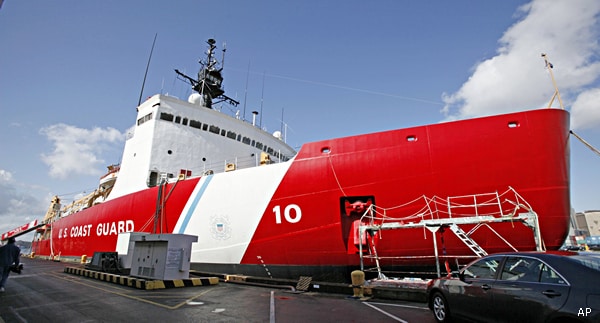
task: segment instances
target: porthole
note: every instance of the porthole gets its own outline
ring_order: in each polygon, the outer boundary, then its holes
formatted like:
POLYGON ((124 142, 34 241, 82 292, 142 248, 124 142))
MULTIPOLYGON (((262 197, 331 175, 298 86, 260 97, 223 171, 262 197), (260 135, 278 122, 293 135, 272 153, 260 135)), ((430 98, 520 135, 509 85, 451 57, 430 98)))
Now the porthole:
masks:
POLYGON ((511 128, 516 128, 520 126, 518 122, 516 121, 512 121, 508 122, 508 127, 511 128))
POLYGON ((410 135, 406 137, 406 140, 409 142, 413 142, 417 141, 417 137, 414 135, 410 135))
POLYGON ((330 147, 323 147, 322 149, 321 147, 321 152, 325 154, 329 154, 331 151, 330 147))

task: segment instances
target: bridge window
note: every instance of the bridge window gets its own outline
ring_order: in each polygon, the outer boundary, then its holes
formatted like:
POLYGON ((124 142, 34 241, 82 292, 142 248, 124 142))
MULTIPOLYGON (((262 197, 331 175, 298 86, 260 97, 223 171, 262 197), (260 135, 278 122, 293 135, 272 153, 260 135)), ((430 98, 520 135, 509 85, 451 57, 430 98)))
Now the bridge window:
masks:
POLYGON ((201 129, 202 125, 202 123, 196 120, 190 120, 189 125, 189 126, 194 128, 201 129))
POLYGON ((172 122, 174 118, 175 117, 171 114, 163 112, 161 112, 160 117, 160 119, 167 121, 168 121, 172 122))
POLYGON ((143 117, 142 117, 139 119, 137 121, 138 126, 152 119, 152 113, 150 113, 148 114, 143 117))

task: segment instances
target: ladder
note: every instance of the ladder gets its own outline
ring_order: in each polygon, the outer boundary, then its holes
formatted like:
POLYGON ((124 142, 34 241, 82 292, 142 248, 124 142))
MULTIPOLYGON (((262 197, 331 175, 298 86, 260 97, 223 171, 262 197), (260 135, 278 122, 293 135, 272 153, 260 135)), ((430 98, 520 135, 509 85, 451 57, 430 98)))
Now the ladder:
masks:
POLYGON ((466 232, 459 227, 456 223, 452 223, 449 227, 452 232, 468 247, 479 257, 482 257, 488 255, 488 253, 472 239, 468 236, 466 232))

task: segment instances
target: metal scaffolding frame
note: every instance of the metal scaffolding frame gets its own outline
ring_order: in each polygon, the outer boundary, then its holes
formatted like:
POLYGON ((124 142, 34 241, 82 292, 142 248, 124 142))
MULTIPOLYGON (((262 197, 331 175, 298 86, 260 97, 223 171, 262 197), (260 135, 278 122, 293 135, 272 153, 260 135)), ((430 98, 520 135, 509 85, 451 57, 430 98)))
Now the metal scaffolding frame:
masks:
MULTIPOLYGON (((515 207, 511 212, 503 212, 500 197, 497 193, 478 194, 479 196, 492 195, 492 199, 482 203, 477 201, 477 196, 473 195, 473 204, 468 204, 451 203, 452 197, 447 198, 448 218, 433 217, 433 213, 437 213, 438 209, 433 212, 429 204, 432 199, 426 201, 431 219, 426 219, 424 214, 420 215, 419 221, 405 223, 396 219, 381 221, 383 223, 375 223, 373 214, 375 206, 371 205, 364 215, 358 228, 359 241, 366 241, 367 230, 373 238, 375 232, 383 230, 390 230, 420 228, 427 229, 432 233, 435 263, 438 277, 441 276, 440 263, 437 244, 436 234, 442 227, 450 229, 466 246, 470 248, 477 257, 486 256, 487 252, 470 237, 474 232, 483 226, 487 227, 511 248, 517 251, 510 243, 489 225, 496 223, 511 222, 520 222, 532 230, 537 251, 544 251, 545 249, 539 226, 538 216, 524 200, 510 186, 508 190, 514 193, 516 201, 507 200, 503 201, 515 207), (476 215, 470 216, 452 217, 451 208, 473 207, 476 215), (498 215, 480 215, 477 207, 488 207, 492 205, 497 205, 499 209, 498 215), (460 226, 464 225, 474 225, 469 232, 465 232, 460 226), (518 209, 523 209, 527 212, 515 214, 518 209), (366 218, 371 218, 370 224, 362 221, 366 218)), ((365 255, 362 242, 359 246, 360 266, 364 272, 364 258, 375 258, 379 279, 385 279, 379 263, 380 258, 373 243, 372 245, 373 253, 369 249, 369 254, 365 255)), ((470 198, 470 196, 462 196, 457 198, 470 198)))

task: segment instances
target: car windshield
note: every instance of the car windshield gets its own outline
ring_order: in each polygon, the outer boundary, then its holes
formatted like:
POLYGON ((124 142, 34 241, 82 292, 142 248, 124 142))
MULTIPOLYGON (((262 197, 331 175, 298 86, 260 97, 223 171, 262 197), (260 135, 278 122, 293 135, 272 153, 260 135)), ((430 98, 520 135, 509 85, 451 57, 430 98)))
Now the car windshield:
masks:
POLYGON ((579 263, 589 268, 593 269, 597 271, 600 271, 600 254, 596 255, 586 254, 581 254, 574 256, 568 258, 579 263))

